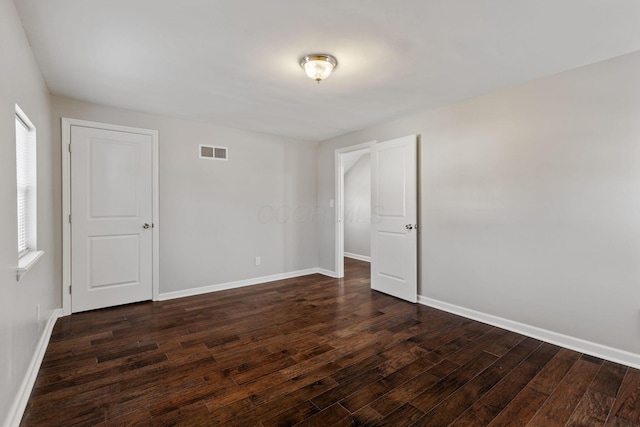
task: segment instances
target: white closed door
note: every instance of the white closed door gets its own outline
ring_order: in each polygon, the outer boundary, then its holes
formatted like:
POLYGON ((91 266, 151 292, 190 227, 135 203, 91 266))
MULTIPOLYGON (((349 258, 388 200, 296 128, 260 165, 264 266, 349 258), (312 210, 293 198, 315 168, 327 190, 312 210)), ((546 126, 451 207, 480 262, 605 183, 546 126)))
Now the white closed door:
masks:
POLYGON ((152 137, 148 135, 73 125, 71 129, 71 302, 72 312, 77 312, 152 299, 152 206, 153 202, 152 151, 152 137))
POLYGON ((371 155, 372 188, 371 233, 371 288, 414 303, 417 301, 417 181, 416 135, 412 135, 373 145, 371 155))

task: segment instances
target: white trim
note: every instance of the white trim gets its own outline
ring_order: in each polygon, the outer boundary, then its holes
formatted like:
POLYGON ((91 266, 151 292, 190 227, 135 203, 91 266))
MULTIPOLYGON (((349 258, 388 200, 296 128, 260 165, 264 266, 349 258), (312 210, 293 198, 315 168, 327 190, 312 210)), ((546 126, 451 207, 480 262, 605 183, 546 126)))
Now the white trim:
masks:
POLYGON ((160 289, 159 280, 160 276, 159 261, 159 243, 160 223, 159 214, 160 210, 159 201, 159 135, 157 130, 149 130, 152 140, 152 183, 153 187, 152 214, 153 218, 152 227, 152 238, 153 242, 152 251, 152 297, 154 301, 159 301, 160 289))
POLYGON ((344 186, 344 164, 342 154, 336 149, 335 156, 335 201, 334 205, 335 247, 335 256, 334 267, 337 279, 338 278, 344 277, 344 228, 343 224, 344 212, 343 200, 344 186))
POLYGON ((343 155, 354 151, 369 150, 376 144, 376 140, 342 148, 335 150, 335 164, 334 168, 335 174, 335 244, 334 250, 335 258, 335 273, 337 278, 344 277, 344 210, 344 174, 343 155))
POLYGON ((346 257, 362 261, 369 262, 370 264, 371 260, 371 257, 352 253, 348 252, 344 252, 344 257, 346 257))
POLYGON ((159 230, 160 226, 159 215, 159 152, 158 142, 159 138, 157 130, 146 129, 115 125, 61 117, 62 181, 62 190, 63 212, 62 220, 63 238, 63 265, 62 308, 64 315, 71 315, 71 297, 69 290, 71 283, 71 257, 69 216, 71 212, 71 206, 70 191, 71 187, 70 172, 70 158, 69 145, 71 141, 71 126, 78 126, 148 135, 152 138, 152 179, 153 183, 152 222, 154 226, 152 230, 153 241, 152 256, 152 300, 159 300, 159 230))
POLYGON ((62 309, 57 309, 52 312, 38 342, 33 356, 30 362, 17 394, 10 408, 6 419, 3 425, 5 427, 18 427, 21 421, 27 404, 34 385, 43 359, 54 327, 57 319, 63 316, 62 309))
POLYGON ((159 294, 159 301, 163 301, 172 299, 192 296, 232 289, 250 286, 281 280, 299 277, 314 274, 319 274, 330 275, 323 272, 333 273, 328 271, 317 268, 309 268, 311 269, 299 270, 290 272, 271 275, 236 281, 177 291, 159 294))
POLYGON ((25 254, 19 258, 17 270, 17 281, 19 281, 36 263, 45 252, 40 250, 38 251, 30 251, 25 254))
POLYGON ((323 275, 333 278, 339 278, 336 272, 321 268, 317 268, 317 273, 323 275))
POLYGON ((448 303, 418 295, 418 303, 481 322, 505 329, 563 347, 593 356, 632 367, 640 370, 640 355, 567 335, 529 325, 448 303))
POLYGON ((70 234, 71 230, 69 221, 70 209, 70 156, 69 147, 71 135, 71 120, 62 117, 61 122, 61 138, 62 182, 62 285, 62 308, 64 315, 71 315, 71 296, 69 292, 70 286, 71 266, 70 234))

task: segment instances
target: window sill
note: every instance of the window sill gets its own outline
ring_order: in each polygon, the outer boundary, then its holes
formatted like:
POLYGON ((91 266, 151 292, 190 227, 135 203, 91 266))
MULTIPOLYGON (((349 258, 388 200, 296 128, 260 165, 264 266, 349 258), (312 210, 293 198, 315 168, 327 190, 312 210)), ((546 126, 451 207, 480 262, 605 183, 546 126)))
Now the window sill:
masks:
POLYGON ((18 262, 17 275, 17 281, 19 281, 22 277, 25 274, 32 268, 44 253, 44 251, 30 251, 21 257, 18 262))

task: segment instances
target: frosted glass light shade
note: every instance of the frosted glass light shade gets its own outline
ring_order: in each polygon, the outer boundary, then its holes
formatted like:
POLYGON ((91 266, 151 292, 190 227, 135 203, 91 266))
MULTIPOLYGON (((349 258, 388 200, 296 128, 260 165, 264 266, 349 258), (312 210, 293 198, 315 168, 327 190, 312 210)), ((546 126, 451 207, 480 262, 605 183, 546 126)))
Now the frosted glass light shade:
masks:
POLYGON ((300 61, 301 66, 309 77, 317 81, 318 83, 322 80, 326 79, 337 65, 337 61, 333 56, 324 54, 314 54, 303 57, 300 61))

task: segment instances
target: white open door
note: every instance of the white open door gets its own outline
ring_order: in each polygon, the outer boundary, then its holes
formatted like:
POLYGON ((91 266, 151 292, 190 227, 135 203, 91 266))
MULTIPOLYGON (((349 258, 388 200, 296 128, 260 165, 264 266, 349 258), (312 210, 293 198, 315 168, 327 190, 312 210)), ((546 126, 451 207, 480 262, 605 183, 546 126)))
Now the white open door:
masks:
POLYGON ((152 236, 153 204, 152 137, 149 135, 72 125, 71 133, 71 310, 76 312, 152 299, 153 240, 152 236))
POLYGON ((416 134, 373 145, 371 153, 372 191, 371 226, 371 288, 414 303, 417 301, 417 182, 416 134))

